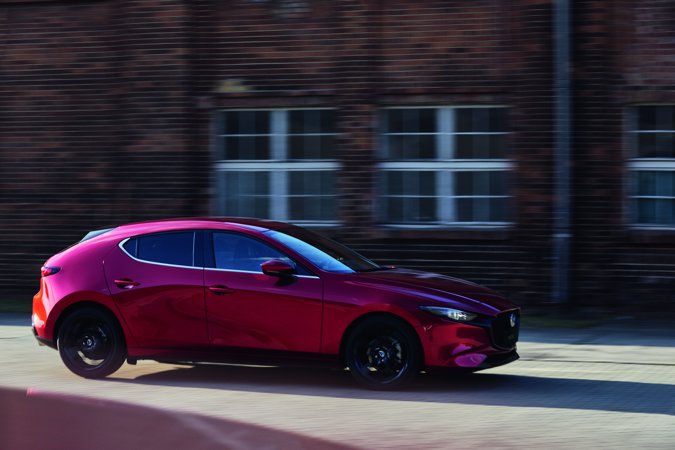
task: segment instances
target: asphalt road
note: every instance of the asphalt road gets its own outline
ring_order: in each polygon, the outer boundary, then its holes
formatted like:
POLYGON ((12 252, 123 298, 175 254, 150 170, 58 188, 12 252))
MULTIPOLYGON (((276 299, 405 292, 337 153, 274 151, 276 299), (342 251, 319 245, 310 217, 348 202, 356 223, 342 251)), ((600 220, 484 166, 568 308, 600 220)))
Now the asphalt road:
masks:
MULTIPOLYGON (((357 387, 347 372, 338 371, 236 366, 173 366, 143 360, 136 366, 126 365, 107 380, 85 380, 67 372, 55 350, 38 346, 31 334, 26 317, 0 315, 0 386, 35 395, 67 394, 176 411, 185 416, 198 415, 241 422, 271 430, 355 447, 390 449, 474 448, 507 449, 539 448, 556 449, 602 448, 613 449, 675 449, 675 331, 666 324, 659 329, 639 327, 631 331, 631 321, 583 330, 523 330, 519 347, 521 361, 465 377, 423 375, 407 390, 396 392, 372 392, 357 387)), ((296 444, 280 440, 264 448, 297 448, 296 444)), ((0 417, 13 413, 9 404, 0 404, 0 417)), ((60 448, 56 439, 44 448, 60 448)), ((7 448, 0 434, 0 449, 7 448)), ((24 433, 15 429, 3 433, 24 433)), ((250 448, 263 448, 253 442, 250 448)))

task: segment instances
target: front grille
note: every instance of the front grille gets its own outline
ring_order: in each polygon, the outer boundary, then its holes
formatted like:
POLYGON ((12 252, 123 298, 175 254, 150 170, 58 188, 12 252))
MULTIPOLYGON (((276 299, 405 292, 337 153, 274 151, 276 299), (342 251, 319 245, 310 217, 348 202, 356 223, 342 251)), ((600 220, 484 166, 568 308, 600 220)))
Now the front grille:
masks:
POLYGON ((497 348, 504 349, 510 349, 515 346, 519 336, 520 318, 520 314, 518 310, 514 310, 499 314, 492 322, 490 333, 493 345, 497 348))

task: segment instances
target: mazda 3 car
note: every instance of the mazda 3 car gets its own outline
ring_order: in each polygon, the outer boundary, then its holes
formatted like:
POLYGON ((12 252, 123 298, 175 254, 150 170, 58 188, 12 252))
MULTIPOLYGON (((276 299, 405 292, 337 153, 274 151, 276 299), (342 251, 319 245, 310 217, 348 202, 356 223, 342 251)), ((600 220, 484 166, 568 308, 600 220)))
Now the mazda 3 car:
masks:
POLYGON ((33 299, 32 327, 38 342, 57 349, 65 366, 76 374, 88 378, 108 377, 125 362, 135 364, 139 359, 187 363, 210 362, 256 364, 313 363, 347 367, 357 381, 370 389, 395 389, 412 380, 421 370, 448 369, 474 371, 508 363, 518 358, 519 308, 495 292, 470 282, 438 274, 378 265, 348 248, 304 228, 274 221, 234 218, 199 218, 143 222, 88 233, 80 242, 49 258, 41 269, 40 289, 33 299))

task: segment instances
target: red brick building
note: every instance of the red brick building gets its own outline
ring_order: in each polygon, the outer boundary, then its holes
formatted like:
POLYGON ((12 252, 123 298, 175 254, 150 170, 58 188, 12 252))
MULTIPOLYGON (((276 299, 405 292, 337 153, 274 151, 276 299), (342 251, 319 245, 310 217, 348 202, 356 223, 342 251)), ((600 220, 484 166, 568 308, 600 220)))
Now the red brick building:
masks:
POLYGON ((43 1, 0 1, 0 289, 1 293, 36 291, 39 268, 44 259, 94 228, 150 218, 203 215, 249 215, 286 220, 318 228, 381 262, 452 274, 486 284, 527 305, 551 303, 555 269, 569 274, 569 294, 559 298, 578 305, 619 310, 674 309, 675 257, 675 4, 666 0, 572 1, 569 37, 571 44, 571 168, 569 266, 556 264, 556 176, 558 172, 555 105, 559 103, 554 26, 557 18, 553 0, 345 0, 43 1))

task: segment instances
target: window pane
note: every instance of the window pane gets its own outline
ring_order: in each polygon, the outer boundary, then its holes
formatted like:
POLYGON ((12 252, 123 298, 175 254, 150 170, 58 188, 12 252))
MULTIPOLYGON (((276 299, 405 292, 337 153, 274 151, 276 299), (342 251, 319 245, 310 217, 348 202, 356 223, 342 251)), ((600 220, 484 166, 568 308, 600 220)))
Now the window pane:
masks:
POLYGON ((635 222, 640 224, 661 225, 668 225, 672 226, 675 222, 675 172, 667 171, 637 171, 633 173, 632 181, 633 193, 638 197, 633 199, 633 213, 635 222))
POLYGON ((656 106, 641 106, 637 108, 638 122, 638 130, 654 130, 658 129, 657 127, 656 110, 656 106))
POLYGON ((385 110, 387 133, 399 133, 403 132, 403 110, 399 109, 391 109, 385 110))
POLYGON ((646 158, 657 157, 656 140, 656 133, 639 133, 637 136, 637 141, 638 147, 637 156, 639 157, 646 158))
POLYGON ((269 172, 223 172, 225 193, 224 191, 225 203, 224 214, 235 216, 258 217, 264 218, 269 216, 269 172))
POLYGON ((403 173, 399 171, 388 171, 382 173, 383 185, 386 193, 390 195, 402 195, 404 191, 403 184, 403 173))
POLYGON ((402 132, 409 133, 415 133, 420 131, 419 126, 419 110, 415 109, 403 109, 403 127, 402 132))
POLYGON ((490 211, 490 216, 489 220, 493 222, 507 222, 507 206, 508 198, 492 198, 489 205, 490 211))
POLYGON ((226 136, 224 140, 225 144, 225 159, 232 160, 244 160, 269 159, 270 152, 269 149, 269 136, 226 136))
POLYGON ((319 112, 321 132, 324 133, 336 133, 336 119, 335 110, 320 110, 319 112))
POLYGON ((506 108, 490 108, 490 120, 489 131, 494 132, 506 132, 507 130, 506 108))
POLYGON ((507 172, 501 171, 459 171, 454 174, 455 184, 455 195, 460 196, 474 196, 478 195, 485 196, 498 196, 507 195, 506 183, 507 172))
POLYGON ((332 171, 300 172, 289 172, 289 218, 293 220, 329 220, 335 217, 336 202, 334 189, 335 183, 334 179, 335 175, 332 171))
POLYGON ((225 123, 224 132, 229 135, 242 134, 270 134, 269 117, 269 111, 229 111, 225 113, 225 123))
POLYGON ((455 111, 456 121, 455 132, 506 132, 506 108, 458 108, 455 111))
POLYGON ((457 211, 456 209, 457 221, 462 222, 469 222, 474 221, 473 206, 473 199, 469 198, 461 198, 455 200, 457 211))
POLYGON ((314 159, 335 158, 335 153, 334 147, 335 145, 334 132, 335 128, 334 119, 334 111, 330 110, 292 110, 288 112, 289 122, 289 128, 288 155, 289 159, 314 159))
POLYGON ((194 232, 186 232, 184 233, 174 233, 146 236, 142 237, 138 239, 138 258, 142 260, 166 264, 189 266, 193 265, 193 252, 194 232))
POLYGON ((469 132, 473 131, 473 120, 472 109, 466 108, 460 108, 455 110, 456 123, 455 127, 455 131, 460 132, 469 132))
POLYGON ((641 196, 652 196, 675 197, 675 172, 665 171, 636 171, 633 178, 637 180, 636 186, 637 190, 636 195, 641 196))
POLYGON ((383 191, 381 211, 385 221, 393 223, 409 223, 434 222, 438 220, 437 213, 436 182, 437 172, 400 171, 383 172, 380 178, 383 191))
POLYGON ((431 159, 435 158, 436 150, 435 152, 436 139, 436 135, 419 135, 419 140, 416 157, 422 159, 431 159))
POLYGON ((433 108, 402 108, 400 109, 390 109, 384 111, 387 133, 436 133, 436 113, 437 109, 433 108))
POLYGON ((506 142, 505 135, 482 135, 456 135, 456 144, 455 157, 459 159, 482 159, 505 158, 505 148, 506 142))
POLYGON ((507 180, 508 172, 502 171, 459 171, 454 173, 454 194, 460 198, 455 198, 456 204, 458 221, 499 222, 506 221, 507 187, 507 180))
POLYGON ((489 181, 490 185, 489 192, 490 195, 507 195, 507 184, 508 172, 498 171, 489 171, 489 181))
POLYGON ((641 199, 635 199, 636 219, 637 223, 655 225, 673 225, 675 222, 675 200, 671 199, 641 199))
POLYGON ((675 142, 673 133, 658 133, 656 136, 656 156, 658 157, 671 158, 675 157, 675 148, 674 144, 675 142))
POLYGON ((389 153, 387 157, 392 160, 403 160, 408 159, 412 160, 419 159, 431 159, 435 158, 436 150, 435 152, 436 139, 436 135, 391 135, 387 137, 388 139, 388 145, 389 153))
POLYGON ((260 265, 264 262, 273 259, 280 259, 288 262, 292 262, 289 258, 277 250, 262 242, 245 236, 233 233, 213 233, 213 245, 216 268, 223 269, 256 272, 261 272, 260 265))
POLYGON ((428 108, 424 109, 419 109, 419 131, 426 133, 436 133, 436 109, 428 108))
POLYGON ((458 196, 468 196, 473 195, 473 172, 459 171, 461 172, 455 172, 454 176, 455 186, 454 193, 458 196))

